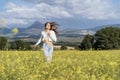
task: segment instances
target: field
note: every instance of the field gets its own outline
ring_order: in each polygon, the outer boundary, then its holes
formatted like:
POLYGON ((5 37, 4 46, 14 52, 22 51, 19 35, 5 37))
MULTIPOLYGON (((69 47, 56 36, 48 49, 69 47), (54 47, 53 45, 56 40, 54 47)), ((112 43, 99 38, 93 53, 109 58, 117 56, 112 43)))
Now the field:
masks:
POLYGON ((54 51, 53 59, 52 63, 49 64, 44 62, 44 57, 42 53, 42 51, 0 51, 0 80, 120 80, 120 50, 106 51, 83 51, 67 50, 65 51, 54 51))

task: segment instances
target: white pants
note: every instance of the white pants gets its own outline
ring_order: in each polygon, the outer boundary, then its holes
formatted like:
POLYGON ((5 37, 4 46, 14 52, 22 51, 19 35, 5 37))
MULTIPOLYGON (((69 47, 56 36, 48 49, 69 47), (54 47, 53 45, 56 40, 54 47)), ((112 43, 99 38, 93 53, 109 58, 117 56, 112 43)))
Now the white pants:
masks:
POLYGON ((53 44, 51 44, 43 43, 43 50, 45 58, 45 59, 47 62, 51 62, 52 61, 53 49, 53 44))

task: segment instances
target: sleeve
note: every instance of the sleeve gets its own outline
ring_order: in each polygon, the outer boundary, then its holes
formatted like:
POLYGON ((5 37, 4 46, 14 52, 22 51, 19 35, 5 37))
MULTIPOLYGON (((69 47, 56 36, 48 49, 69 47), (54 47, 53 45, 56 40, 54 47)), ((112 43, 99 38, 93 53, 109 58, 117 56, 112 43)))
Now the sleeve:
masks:
POLYGON ((37 45, 41 43, 42 38, 42 34, 41 32, 41 36, 35 45, 37 46, 37 45))
POLYGON ((56 35, 54 31, 52 31, 50 35, 49 35, 51 39, 55 42, 57 41, 57 39, 56 35))

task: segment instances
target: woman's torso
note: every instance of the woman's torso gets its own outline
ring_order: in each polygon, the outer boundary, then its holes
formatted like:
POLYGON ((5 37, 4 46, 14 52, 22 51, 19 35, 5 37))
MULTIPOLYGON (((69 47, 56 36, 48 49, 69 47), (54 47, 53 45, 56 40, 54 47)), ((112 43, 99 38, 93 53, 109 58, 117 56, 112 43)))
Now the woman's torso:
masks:
POLYGON ((50 36, 52 33, 51 29, 48 36, 47 32, 46 34, 46 31, 42 31, 42 40, 43 42, 48 44, 52 44, 52 38, 51 40, 50 36))

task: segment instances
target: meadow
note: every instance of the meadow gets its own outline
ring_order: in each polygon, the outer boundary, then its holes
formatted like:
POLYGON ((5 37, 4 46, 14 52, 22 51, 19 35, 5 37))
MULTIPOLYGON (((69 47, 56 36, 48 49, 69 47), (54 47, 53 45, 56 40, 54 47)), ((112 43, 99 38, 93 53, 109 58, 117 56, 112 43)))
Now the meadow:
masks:
POLYGON ((39 51, 0 51, 0 80, 120 80, 120 50, 101 51, 82 51, 72 50, 54 51, 53 60, 51 63, 48 63, 44 62, 44 57, 42 52, 41 50, 39 51))

